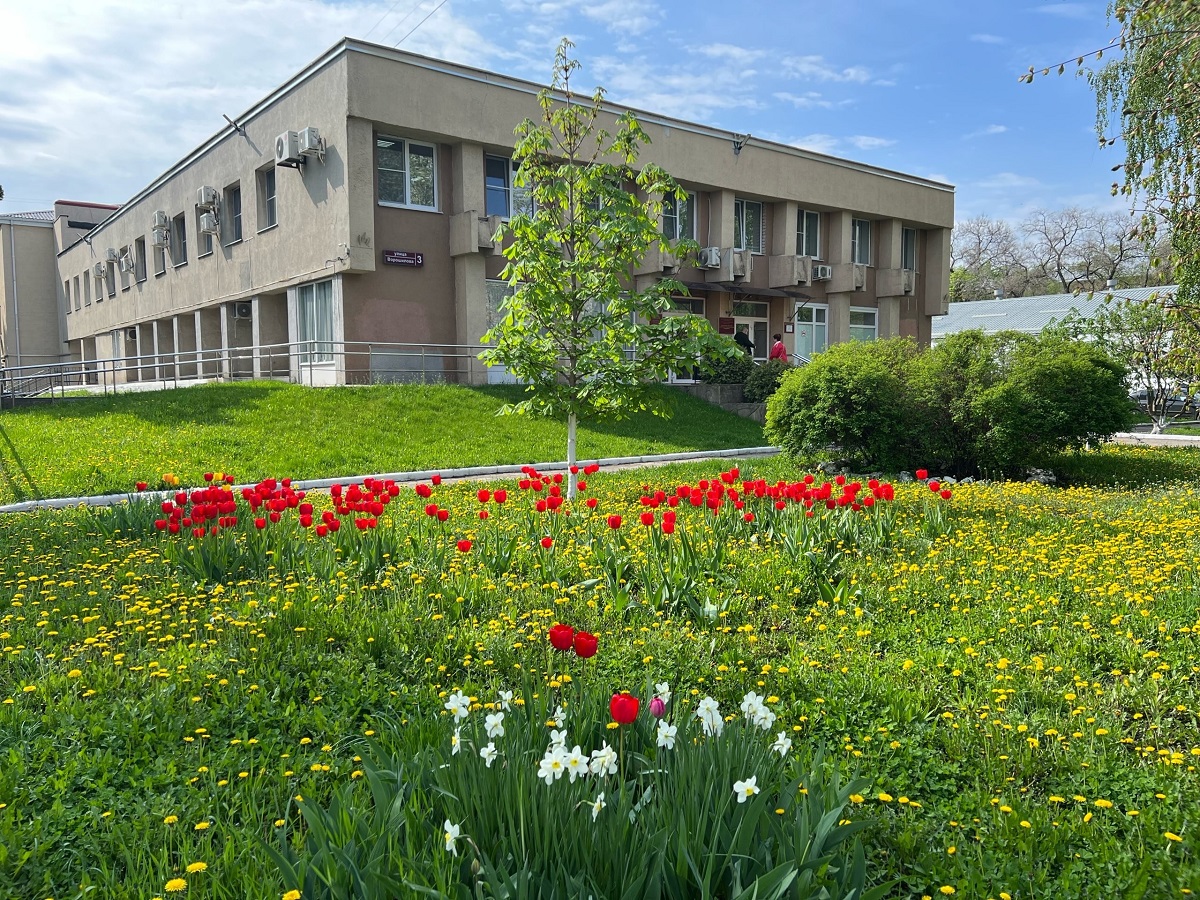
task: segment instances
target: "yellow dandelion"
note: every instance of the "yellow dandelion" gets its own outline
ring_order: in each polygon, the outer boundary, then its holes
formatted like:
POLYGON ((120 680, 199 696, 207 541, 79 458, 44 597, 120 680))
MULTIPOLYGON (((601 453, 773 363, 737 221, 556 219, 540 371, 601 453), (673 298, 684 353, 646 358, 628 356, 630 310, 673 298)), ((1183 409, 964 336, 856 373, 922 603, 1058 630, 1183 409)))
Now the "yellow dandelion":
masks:
POLYGON ((178 822, 178 816, 173 814, 167 816, 163 819, 163 823, 167 825, 172 825, 178 822))
POLYGON ((186 871, 191 874, 207 871, 207 863, 202 861, 196 861, 187 865, 186 871))
POLYGON ((944 885, 939 888, 939 892, 944 895, 951 895, 956 893, 956 889, 952 886, 948 885, 944 885))
POLYGON ((206 821, 197 822, 194 826, 194 830, 198 831, 202 831, 206 830, 210 827, 210 823, 206 821))
POLYGON ((300 900, 301 894, 299 890, 293 889, 282 895, 282 900, 300 900))
POLYGON ((885 792, 880 792, 877 796, 878 800, 885 803, 893 801, 893 797, 889 794, 885 792))
POLYGON ((183 878, 175 878, 166 882, 165 891, 169 893, 173 893, 184 892, 187 888, 187 881, 183 878))

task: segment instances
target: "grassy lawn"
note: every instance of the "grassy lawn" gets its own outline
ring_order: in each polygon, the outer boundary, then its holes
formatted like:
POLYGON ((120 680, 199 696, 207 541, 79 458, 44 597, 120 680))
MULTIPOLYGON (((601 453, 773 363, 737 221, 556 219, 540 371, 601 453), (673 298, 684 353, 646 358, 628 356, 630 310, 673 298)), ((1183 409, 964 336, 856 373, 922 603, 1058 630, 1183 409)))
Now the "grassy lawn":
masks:
MULTIPOLYGON (((872 881, 897 880, 890 896, 995 898, 1181 896, 1200 888, 1200 698, 1196 560, 1200 552, 1200 452, 1113 448, 1064 459, 1073 487, 983 483, 961 486, 944 502, 920 484, 897 484, 893 526, 882 536, 854 524, 804 556, 787 541, 809 522, 871 522, 884 506, 841 520, 747 495, 745 511, 678 505, 679 532, 655 542, 656 530, 638 525, 645 485, 667 492, 717 476, 718 468, 699 464, 587 477, 597 507, 567 516, 533 512, 533 493, 509 482, 510 502, 481 521, 475 484, 435 486, 427 499, 406 488, 380 513, 376 531, 343 530, 345 553, 326 556, 313 532, 293 532, 298 554, 203 585, 182 574, 177 555, 191 542, 139 526, 74 510, 0 518, 0 656, 0 897, 161 897, 170 879, 186 878, 188 897, 279 898, 287 888, 265 852, 277 821, 298 826, 294 795, 325 803, 339 785, 355 784, 371 739, 388 742, 420 723, 446 730, 443 703, 456 688, 485 697, 526 677, 565 695, 561 664, 547 649, 547 629, 561 620, 598 635, 600 650, 585 672, 613 692, 668 681, 683 709, 710 694, 732 713, 745 690, 759 691, 802 751, 823 744, 842 770, 871 780, 849 817, 870 820, 864 838, 872 881), (685 592, 711 606, 711 619, 676 596, 652 601, 656 580, 641 568, 685 532, 706 562, 685 592), (630 573, 624 585, 607 578, 604 559, 620 535, 630 573), (518 546, 508 571, 492 570, 489 555, 510 535, 518 546), (430 501, 449 512, 443 525, 425 513, 430 501), (367 565, 369 539, 388 551, 367 565), (612 513, 624 517, 618 533, 606 526, 612 513)), ((225 433, 232 451, 277 473, 292 458, 325 475, 305 453, 276 438, 257 455, 235 419, 269 420, 270 388, 255 411, 189 413, 211 452, 225 433)), ((237 468, 179 438, 166 464, 145 448, 125 472, 113 454, 101 468, 122 486, 144 470, 237 468)), ((363 430, 331 408, 310 426, 360 447, 363 430)), ((743 464, 739 478, 796 481, 803 474, 777 459, 743 464)), ((430 821, 428 855, 441 854, 440 815, 430 821)), ((185 405, 152 424, 166 434, 185 405)), ((433 464, 422 462, 348 466, 391 469, 433 464)))
MULTIPOLYGON (((191 483, 217 463, 246 481, 285 474, 296 478, 331 477, 477 465, 545 462, 566 458, 566 423, 523 416, 496 416, 503 403, 521 399, 520 387, 386 386, 315 389, 269 382, 206 385, 161 392, 80 399, 0 413, 0 504, 41 496, 75 496, 128 491, 137 479, 154 484, 168 471, 191 483)), ((669 419, 643 413, 619 422, 581 423, 577 442, 580 459, 764 445, 760 426, 664 386, 658 395, 675 410, 669 419)))

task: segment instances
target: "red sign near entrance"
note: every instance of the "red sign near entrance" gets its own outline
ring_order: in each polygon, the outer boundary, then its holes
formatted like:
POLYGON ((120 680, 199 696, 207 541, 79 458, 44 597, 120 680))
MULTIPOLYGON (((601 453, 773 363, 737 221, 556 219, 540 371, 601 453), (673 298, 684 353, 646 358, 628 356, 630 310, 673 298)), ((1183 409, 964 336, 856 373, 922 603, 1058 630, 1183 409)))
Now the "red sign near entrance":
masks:
POLYGON ((735 330, 735 323, 733 317, 720 317, 718 320, 718 334, 733 334, 735 330))
POLYGON ((394 250, 383 250, 383 263, 388 264, 416 267, 423 266, 424 259, 422 253, 418 252, 394 250))

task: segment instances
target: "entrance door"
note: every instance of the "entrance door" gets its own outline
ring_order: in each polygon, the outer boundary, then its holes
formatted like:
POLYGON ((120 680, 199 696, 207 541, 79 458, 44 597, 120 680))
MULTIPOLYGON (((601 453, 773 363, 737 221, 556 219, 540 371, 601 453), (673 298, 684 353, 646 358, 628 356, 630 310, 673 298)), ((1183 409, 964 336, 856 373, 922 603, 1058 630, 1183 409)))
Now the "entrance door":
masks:
POLYGON ((733 305, 735 332, 745 331, 754 345, 752 355, 755 361, 766 361, 770 349, 768 309, 768 303, 750 302, 738 302, 733 305))
POLYGON ((795 354, 807 360, 827 347, 827 306, 804 305, 797 307, 795 319, 795 354))

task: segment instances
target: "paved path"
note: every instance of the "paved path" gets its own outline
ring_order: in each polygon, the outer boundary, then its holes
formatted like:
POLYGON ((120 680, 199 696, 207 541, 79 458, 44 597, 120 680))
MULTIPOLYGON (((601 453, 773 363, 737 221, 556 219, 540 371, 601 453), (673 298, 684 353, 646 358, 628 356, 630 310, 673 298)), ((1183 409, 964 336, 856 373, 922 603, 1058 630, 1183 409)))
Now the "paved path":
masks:
POLYGON ((1175 447, 1200 446, 1200 435, 1174 434, 1153 434, 1146 432, 1127 432, 1113 435, 1111 442, 1128 445, 1175 447))

